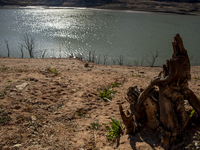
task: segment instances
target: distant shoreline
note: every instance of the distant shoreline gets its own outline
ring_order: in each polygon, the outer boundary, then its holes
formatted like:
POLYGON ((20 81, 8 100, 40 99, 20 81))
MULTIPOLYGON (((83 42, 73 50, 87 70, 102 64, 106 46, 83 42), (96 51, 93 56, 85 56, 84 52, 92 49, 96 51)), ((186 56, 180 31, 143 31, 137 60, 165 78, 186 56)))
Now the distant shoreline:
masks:
POLYGON ((30 6, 34 6, 53 7, 63 7, 82 8, 80 7, 86 8, 90 8, 106 10, 110 10, 127 11, 141 11, 145 12, 164 13, 176 14, 185 15, 200 15, 200 3, 195 4, 185 3, 167 3, 163 4, 164 5, 169 5, 165 7, 163 7, 161 3, 160 6, 150 6, 149 4, 147 5, 140 3, 142 4, 130 4, 124 5, 116 3, 117 4, 112 3, 110 4, 109 4, 98 6, 87 6, 71 5, 66 5, 68 4, 57 6, 55 4, 55 6, 39 4, 24 4, 16 5, 18 4, 4 5, 0 5, 0 7, 13 6, 25 7, 30 6))
MULTIPOLYGON (((200 13, 183 12, 181 12, 174 10, 160 10, 156 9, 158 10, 148 9, 130 9, 126 8, 114 7, 105 7, 99 6, 101 7, 93 7, 91 8, 106 10, 111 10, 126 11, 132 11, 145 12, 160 13, 172 14, 187 15, 200 15, 200 13)), ((88 7, 86 8, 90 8, 92 7, 88 7)))

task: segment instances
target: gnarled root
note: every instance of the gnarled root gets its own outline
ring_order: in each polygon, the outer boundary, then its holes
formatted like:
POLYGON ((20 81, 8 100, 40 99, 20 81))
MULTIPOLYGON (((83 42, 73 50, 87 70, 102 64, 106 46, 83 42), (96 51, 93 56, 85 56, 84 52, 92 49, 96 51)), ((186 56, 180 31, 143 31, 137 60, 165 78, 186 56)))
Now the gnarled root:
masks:
POLYGON ((126 128, 126 134, 134 133, 135 132, 135 128, 133 118, 133 114, 129 114, 131 115, 127 117, 123 111, 123 109, 121 105, 119 105, 119 109, 120 111, 121 117, 126 128))

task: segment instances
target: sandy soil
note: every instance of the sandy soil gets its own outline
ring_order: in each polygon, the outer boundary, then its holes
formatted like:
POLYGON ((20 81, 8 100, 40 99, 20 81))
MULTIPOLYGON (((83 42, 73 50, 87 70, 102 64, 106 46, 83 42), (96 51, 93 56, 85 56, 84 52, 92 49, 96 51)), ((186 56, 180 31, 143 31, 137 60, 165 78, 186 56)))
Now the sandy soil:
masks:
MULTIPOLYGON (((151 150, 163 149, 154 132, 144 128, 144 129, 134 135, 121 135, 119 141, 108 141, 105 135, 109 133, 103 124, 109 125, 111 121, 112 115, 121 121, 118 104, 122 104, 124 109, 129 109, 129 104, 125 99, 127 88, 136 85, 140 88, 145 88, 151 81, 161 71, 161 67, 150 67, 124 66, 114 65, 110 66, 88 63, 88 67, 85 62, 75 58, 61 59, 52 58, 46 59, 31 59, 9 58, 0 58, 0 150, 18 149, 22 150, 27 149, 34 150, 35 149, 68 150, 98 150, 102 149, 109 150, 115 149, 138 150, 140 149, 151 150), (111 102, 106 102, 100 98, 97 89, 102 91, 106 88, 110 88, 113 82, 123 83, 118 87, 112 87, 116 92, 111 102), (96 130, 92 128, 91 123, 96 121, 101 126, 96 130)), ((197 121, 190 124, 182 135, 185 144, 179 149, 191 149, 192 144, 198 147, 199 145, 200 126, 197 121)), ((191 69, 192 78, 189 82, 189 86, 199 98, 200 82, 199 78, 200 66, 196 66, 191 69)))

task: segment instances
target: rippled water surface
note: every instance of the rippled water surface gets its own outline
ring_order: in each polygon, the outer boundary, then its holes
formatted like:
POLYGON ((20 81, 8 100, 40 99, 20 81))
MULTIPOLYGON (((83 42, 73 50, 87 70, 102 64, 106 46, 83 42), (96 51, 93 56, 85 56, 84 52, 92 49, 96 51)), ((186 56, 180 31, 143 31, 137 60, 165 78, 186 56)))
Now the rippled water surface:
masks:
MULTIPOLYGON (((177 15, 173 14, 145 13, 147 12, 133 12, 117 11, 101 10, 74 8, 36 7, 12 8, 0 8, 0 54, 6 57, 7 53, 6 45, 4 40, 8 40, 9 45, 11 52, 11 56, 16 57, 20 57, 20 50, 19 46, 22 41, 21 39, 25 33, 31 34, 35 38, 36 46, 36 56, 41 58, 42 52, 46 51, 45 57, 69 57, 70 55, 82 57, 88 61, 89 53, 91 50, 91 58, 94 54, 96 61, 100 60, 101 63, 111 64, 115 63, 117 64, 120 58, 124 58, 124 64, 128 64, 132 65, 136 64, 140 65, 143 59, 143 65, 149 65, 147 61, 151 61, 152 56, 158 51, 159 55, 154 64, 161 66, 165 61, 165 60, 170 58, 172 54, 172 48, 171 43, 175 34, 179 32, 183 39, 185 48, 188 50, 192 65, 200 65, 200 60, 198 59, 200 56, 200 16, 177 15)), ((28 57, 28 53, 26 53, 26 57, 28 57)))

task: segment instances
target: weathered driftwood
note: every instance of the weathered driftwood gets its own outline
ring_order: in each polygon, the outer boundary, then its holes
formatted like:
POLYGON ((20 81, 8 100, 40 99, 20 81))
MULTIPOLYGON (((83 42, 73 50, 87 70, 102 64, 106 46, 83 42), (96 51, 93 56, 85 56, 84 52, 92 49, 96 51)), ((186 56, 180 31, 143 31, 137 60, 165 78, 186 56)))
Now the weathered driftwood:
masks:
POLYGON ((179 34, 174 37, 173 48, 173 54, 171 59, 166 61, 166 65, 163 65, 163 70, 142 92, 137 89, 137 87, 131 87, 128 89, 127 96, 128 96, 127 100, 130 104, 131 115, 128 118, 124 113, 121 105, 120 108, 121 117, 126 127, 128 133, 135 132, 135 129, 137 126, 144 125, 153 129, 158 128, 162 130, 162 135, 161 142, 166 146, 173 145, 177 135, 183 131, 186 126, 189 119, 189 115, 185 112, 184 103, 184 99, 187 99, 191 105, 196 111, 200 116, 200 102, 196 96, 188 87, 188 80, 191 79, 190 70, 190 61, 187 52, 184 47, 182 40, 179 34), (155 86, 157 86, 159 90, 156 90, 155 86))

